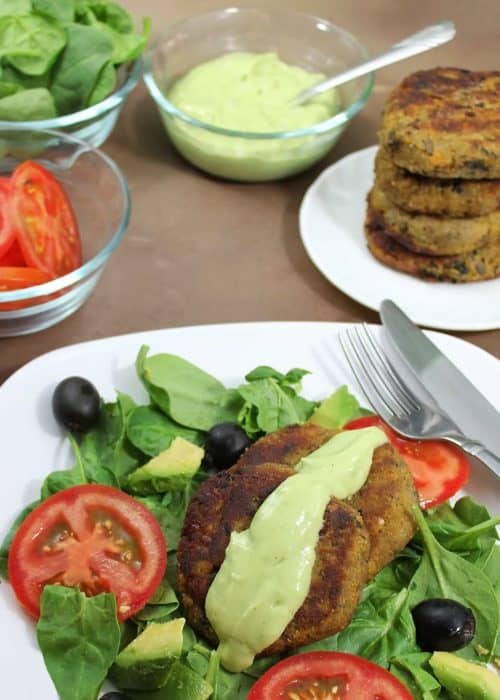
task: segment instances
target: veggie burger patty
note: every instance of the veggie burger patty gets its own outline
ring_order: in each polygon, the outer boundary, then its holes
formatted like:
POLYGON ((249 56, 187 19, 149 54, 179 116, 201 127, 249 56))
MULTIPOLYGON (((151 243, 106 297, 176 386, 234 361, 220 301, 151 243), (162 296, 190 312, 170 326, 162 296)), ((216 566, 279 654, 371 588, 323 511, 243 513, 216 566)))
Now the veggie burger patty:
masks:
MULTIPOLYGON (((362 489, 346 502, 332 498, 327 507, 317 546, 310 588, 306 599, 279 639, 259 655, 264 656, 282 652, 330 636, 348 625, 358 603, 364 584, 394 557, 410 540, 416 529, 411 507, 418 499, 410 472, 393 447, 386 443, 375 450, 369 477, 362 489)), ((177 552, 177 587, 186 617, 193 628, 215 644, 218 640, 205 615, 205 601, 208 590, 223 561, 232 531, 241 531, 248 528, 253 516, 265 498, 287 478, 295 473, 293 467, 300 459, 318 448, 336 433, 311 424, 289 426, 260 439, 246 451, 234 467, 218 474, 204 482, 190 504, 185 519, 177 552)))
POLYGON ((368 246, 373 256, 385 265, 430 281, 467 282, 491 279, 500 276, 500 237, 492 240, 470 252, 453 255, 446 255, 442 256, 421 254, 411 251, 396 240, 383 215, 369 204, 366 216, 364 230, 368 246))
POLYGON ((391 236, 407 248, 415 252, 433 255, 454 255, 471 251, 489 242, 500 238, 500 211, 484 216, 468 218, 450 218, 421 214, 409 213, 394 205, 379 186, 375 184, 368 196, 369 205, 384 218, 385 224, 391 236))
MULTIPOLYGON (((209 588, 223 561, 232 531, 241 531, 248 528, 255 513, 265 498, 287 478, 295 473, 290 467, 268 463, 255 467, 243 467, 238 472, 224 471, 204 482, 191 502, 185 519, 177 552, 177 587, 186 617, 193 628, 216 645, 218 640, 205 614, 205 601, 209 588)), ((304 602, 279 638, 259 655, 266 656, 288 650, 330 635, 344 628, 350 620, 358 603, 366 579, 369 548, 369 538, 361 516, 353 507, 333 497, 327 506, 323 525, 316 548, 316 556, 309 592, 304 602)))
POLYGON ((455 68, 436 68, 413 73, 394 89, 387 100, 379 133, 379 139, 397 165, 412 172, 431 177, 483 179, 500 177, 500 71, 472 71, 455 68))
MULTIPOLYGON (((418 497, 412 476, 406 464, 395 449, 388 442, 375 450, 368 478, 362 489, 348 500, 361 514, 370 537, 370 550, 368 566, 368 579, 372 578, 382 568, 391 561, 415 534, 416 528, 411 508, 413 504, 418 504, 418 497)), ((248 448, 233 468, 233 471, 250 464, 256 465, 270 461, 294 467, 301 459, 328 441, 337 431, 324 429, 311 423, 300 425, 291 425, 262 438, 248 448)))

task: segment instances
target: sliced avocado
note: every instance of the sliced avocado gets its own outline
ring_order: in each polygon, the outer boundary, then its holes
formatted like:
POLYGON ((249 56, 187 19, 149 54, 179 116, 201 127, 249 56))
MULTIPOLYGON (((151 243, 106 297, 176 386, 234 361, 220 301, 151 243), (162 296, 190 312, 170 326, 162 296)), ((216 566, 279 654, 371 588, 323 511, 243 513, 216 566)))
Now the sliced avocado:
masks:
POLYGON ((182 653, 184 618, 178 618, 164 623, 151 623, 129 644, 120 652, 109 672, 110 679, 119 687, 145 690, 162 687, 168 679, 172 665, 182 653))
POLYGON ((204 449, 181 437, 176 437, 168 448, 137 469, 129 476, 128 483, 129 488, 134 494, 147 495, 182 489, 186 483, 186 479, 190 479, 198 470, 204 456, 204 449))
POLYGON ((197 673, 186 665, 177 660, 172 666, 166 684, 164 685, 165 695, 168 700, 206 700, 213 694, 213 688, 197 673))
POLYGON ((451 653, 445 652, 434 652, 429 662, 439 682, 443 685, 454 700, 500 700, 500 677, 493 671, 482 665, 467 661, 451 653))

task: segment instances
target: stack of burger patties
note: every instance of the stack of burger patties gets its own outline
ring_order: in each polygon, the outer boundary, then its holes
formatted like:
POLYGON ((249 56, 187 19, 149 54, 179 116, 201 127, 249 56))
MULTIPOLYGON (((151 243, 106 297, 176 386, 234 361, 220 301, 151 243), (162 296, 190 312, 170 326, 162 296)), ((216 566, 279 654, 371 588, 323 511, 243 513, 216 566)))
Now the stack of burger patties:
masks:
POLYGON ((391 93, 386 104, 379 133, 380 146, 376 157, 374 186, 368 196, 365 232, 370 251, 383 264, 420 278, 438 281, 467 282, 500 277, 500 71, 476 72, 452 68, 437 68, 411 74, 391 93))

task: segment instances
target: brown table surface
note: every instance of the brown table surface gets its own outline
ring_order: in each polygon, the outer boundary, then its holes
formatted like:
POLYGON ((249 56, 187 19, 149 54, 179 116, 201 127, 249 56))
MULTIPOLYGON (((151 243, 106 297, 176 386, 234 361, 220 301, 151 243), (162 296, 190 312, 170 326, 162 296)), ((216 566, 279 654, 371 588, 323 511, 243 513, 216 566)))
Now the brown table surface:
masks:
MULTIPOLYGON (((308 172, 287 181, 265 184, 232 184, 207 177, 183 161, 169 145, 155 108, 142 81, 127 101, 116 128, 103 148, 121 167, 129 182, 134 207, 130 227, 118 250, 114 254, 93 294, 79 311, 55 327, 32 335, 1 340, 0 382, 26 362, 43 353, 68 344, 135 331, 198 324, 249 321, 289 320, 378 322, 378 315, 345 296, 325 279, 308 258, 298 234, 298 210, 305 191, 322 169, 347 153, 375 143, 382 106, 389 90, 411 71, 443 65, 482 69, 497 69, 500 16, 499 0, 420 0, 416 2, 405 0, 286 0, 287 7, 324 17, 352 31, 373 54, 428 24, 450 18, 457 24, 457 36, 452 43, 379 72, 371 99, 324 161, 308 172)), ((215 0, 121 0, 136 17, 151 16, 155 34, 173 20, 225 6, 215 0)), ((455 334, 500 357, 500 330, 485 332, 455 334)), ((253 1, 244 6, 283 6, 282 0, 253 1)), ((485 299, 485 303, 500 303, 499 299, 485 299)))

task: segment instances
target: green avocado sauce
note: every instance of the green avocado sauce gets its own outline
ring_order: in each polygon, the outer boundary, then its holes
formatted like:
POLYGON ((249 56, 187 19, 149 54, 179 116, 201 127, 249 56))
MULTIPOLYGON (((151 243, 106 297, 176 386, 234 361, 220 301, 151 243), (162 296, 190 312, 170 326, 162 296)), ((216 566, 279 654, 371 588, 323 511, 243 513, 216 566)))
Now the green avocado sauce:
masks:
MULTIPOLYGON (((185 114, 209 125, 234 131, 257 133, 271 133, 293 131, 326 121, 340 110, 339 94, 334 89, 318 95, 301 105, 294 105, 292 101, 300 92, 325 78, 322 73, 314 73, 284 62, 274 53, 231 52, 197 65, 176 82, 168 92, 169 101, 185 114)), ((307 161, 318 157, 318 150, 326 151, 332 145, 333 135, 315 140, 310 137, 265 140, 224 135, 188 124, 179 119, 164 117, 167 129, 173 142, 186 158, 203 169, 226 178, 252 181, 282 176, 302 167, 307 161)))
POLYGON ((321 122, 332 116, 338 110, 338 99, 334 91, 323 93, 301 105, 293 105, 292 100, 300 91, 326 78, 323 74, 310 72, 284 62, 274 53, 259 54, 244 52, 231 52, 198 65, 175 83, 168 95, 171 102, 185 113, 208 124, 232 130, 255 132, 273 132, 293 130, 321 122))
POLYGON ((220 641, 219 647, 221 662, 226 669, 233 672, 241 672, 253 663, 255 655, 278 639, 306 598, 310 585, 316 545, 327 505, 332 497, 344 499, 352 495, 362 487, 368 477, 374 450, 388 440, 385 434, 375 426, 363 429, 339 433, 317 450, 301 460, 296 467, 296 474, 288 478, 266 498, 253 517, 250 527, 246 531, 232 533, 223 564, 210 586, 205 603, 206 614, 220 641))

